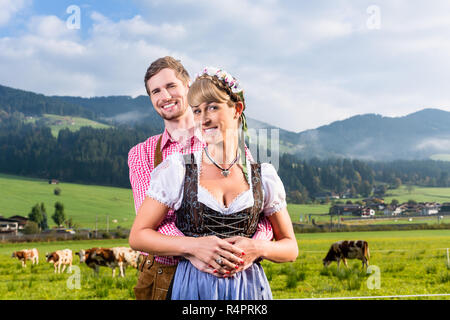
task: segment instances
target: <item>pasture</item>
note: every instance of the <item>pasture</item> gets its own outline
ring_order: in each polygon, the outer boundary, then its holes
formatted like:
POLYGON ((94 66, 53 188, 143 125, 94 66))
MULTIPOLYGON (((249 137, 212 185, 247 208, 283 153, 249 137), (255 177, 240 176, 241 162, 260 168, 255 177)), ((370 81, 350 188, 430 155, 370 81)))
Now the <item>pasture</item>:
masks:
MULTIPOLYGON (((27 216, 35 204, 43 202, 46 206, 49 227, 56 226, 50 217, 54 212, 54 203, 58 201, 64 203, 66 218, 71 217, 79 227, 94 229, 96 224, 99 229, 106 229, 108 216, 110 229, 114 229, 119 226, 123 228, 130 228, 134 220, 135 213, 132 189, 61 182, 56 185, 48 184, 48 180, 22 177, 4 174, 0 174, 0 190, 2 190, 2 197, 0 197, 0 216, 8 217, 16 215, 27 216), (54 195, 54 190, 57 186, 62 191, 59 196, 54 195)), ((450 202, 450 188, 423 188, 415 187, 410 194, 403 185, 400 189, 389 190, 389 194, 384 200, 389 203, 393 198, 405 203, 411 198, 418 202, 425 201, 450 202)), ((315 221, 321 223, 329 223, 328 213, 331 203, 328 204, 288 204, 288 210, 293 222, 300 222, 300 218, 306 219, 309 214, 313 214, 315 221)), ((437 219, 423 219, 417 222, 415 217, 411 223, 423 222, 428 223, 436 223, 437 219)), ((399 223, 409 223, 409 221, 399 221, 399 223)), ((449 222, 447 218, 440 222, 449 222)))
POLYGON ((73 132, 81 129, 81 127, 90 127, 98 129, 102 129, 111 128, 112 126, 101 123, 85 118, 78 117, 72 116, 63 116, 51 114, 45 114, 41 117, 34 117, 33 119, 29 119, 25 122, 34 122, 39 119, 42 119, 47 123, 45 124, 51 128, 52 135, 57 138, 60 130, 64 129, 68 129, 73 132))
MULTIPOLYGON (((450 248, 450 230, 421 230, 419 231, 399 231, 297 234, 300 252, 298 259, 293 263, 277 264, 266 261, 262 263, 271 285, 274 299, 326 298, 337 297, 433 294, 450 294, 450 266, 446 265, 447 258, 445 248, 450 248), (370 264, 379 268, 380 289, 368 289, 367 280, 372 276, 361 271, 361 264, 359 260, 349 260, 349 270, 342 265, 339 273, 334 262, 328 269, 323 268, 322 261, 332 242, 345 239, 352 240, 363 239, 369 241, 370 255, 370 264)), ((45 253, 58 249, 70 248, 75 252, 81 248, 100 247, 127 246, 127 240, 88 240, 40 243, 0 244, 0 299, 87 299, 104 299, 108 300, 125 299, 134 299, 133 287, 137 280, 136 270, 129 267, 125 278, 111 278, 111 269, 102 267, 98 277, 94 276, 92 270, 84 265, 79 265, 78 256, 74 256, 74 266, 80 266, 80 289, 71 289, 66 285, 72 274, 54 274, 52 265, 44 261, 45 253), (26 269, 22 269, 19 261, 10 257, 14 250, 36 247, 40 253, 40 262, 38 266, 32 266, 28 261, 26 269)), ((446 297, 433 297, 433 299, 450 299, 446 297)))
POLYGON ((130 228, 134 220, 135 214, 133 197, 131 189, 112 187, 88 185, 61 182, 56 185, 48 184, 48 180, 28 178, 3 174, 0 174, 0 190, 2 190, 2 197, 0 197, 0 215, 7 217, 15 215, 27 216, 31 212, 31 208, 37 203, 44 203, 46 209, 49 227, 56 226, 51 218, 55 210, 54 205, 56 201, 63 203, 66 217, 72 217, 73 221, 81 227, 94 229, 97 216, 97 225, 99 229, 105 229, 107 222, 107 216, 109 216, 109 225, 111 229, 120 226, 124 228, 130 228), (61 189, 61 194, 58 196, 54 195, 54 189, 57 187, 61 189), (112 221, 117 219, 117 224, 112 221))

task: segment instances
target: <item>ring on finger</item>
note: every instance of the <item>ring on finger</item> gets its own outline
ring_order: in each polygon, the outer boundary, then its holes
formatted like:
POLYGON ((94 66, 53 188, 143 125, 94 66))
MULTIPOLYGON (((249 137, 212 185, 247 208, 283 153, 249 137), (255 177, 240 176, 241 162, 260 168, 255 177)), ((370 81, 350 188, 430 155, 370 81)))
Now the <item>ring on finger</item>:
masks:
POLYGON ((220 257, 216 259, 215 258, 215 262, 220 265, 222 265, 223 261, 221 257, 220 257))

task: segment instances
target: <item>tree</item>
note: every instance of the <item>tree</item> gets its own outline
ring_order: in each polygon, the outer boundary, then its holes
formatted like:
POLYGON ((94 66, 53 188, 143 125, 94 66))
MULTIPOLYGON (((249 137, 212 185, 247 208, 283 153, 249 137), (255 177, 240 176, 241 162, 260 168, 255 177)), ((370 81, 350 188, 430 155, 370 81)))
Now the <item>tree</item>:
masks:
POLYGON ((398 206, 399 202, 397 199, 392 199, 391 203, 389 204, 392 206, 398 206))
POLYGON ((36 204, 37 205, 33 206, 31 211, 28 215, 29 220, 36 223, 39 229, 44 220, 44 217, 42 213, 41 206, 42 205, 36 204))
POLYGON ((360 189, 360 193, 365 197, 366 197, 370 196, 372 189, 372 188, 368 181, 365 180, 361 185, 360 189))
POLYGON ((64 222, 66 220, 64 212, 64 206, 62 203, 58 202, 56 202, 55 205, 55 211, 53 215, 52 216, 53 221, 59 226, 61 226, 64 222))
POLYGON ((402 182, 400 178, 396 178, 395 177, 394 182, 393 186, 395 190, 396 189, 399 188, 402 184, 402 182))
POLYGON ((41 203, 40 205, 40 209, 42 216, 42 220, 39 226, 41 230, 45 230, 49 229, 48 227, 47 216, 45 207, 44 203, 41 203))
POLYGON ((25 234, 36 234, 40 232, 39 227, 37 223, 33 221, 30 220, 25 224, 23 232, 25 234))

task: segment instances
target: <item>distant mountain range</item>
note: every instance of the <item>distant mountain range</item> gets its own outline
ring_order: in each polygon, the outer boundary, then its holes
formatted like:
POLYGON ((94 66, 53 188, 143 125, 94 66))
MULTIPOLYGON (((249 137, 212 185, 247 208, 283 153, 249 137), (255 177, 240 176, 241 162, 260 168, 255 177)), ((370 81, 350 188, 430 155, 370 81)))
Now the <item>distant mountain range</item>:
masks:
MULTIPOLYGON (((427 159, 438 154, 445 156, 450 154, 450 112, 437 109, 426 109, 401 117, 386 117, 376 114, 366 114, 354 116, 345 120, 333 122, 328 125, 296 133, 282 129, 254 119, 248 118, 249 129, 279 129, 280 145, 280 152, 292 153, 305 158, 316 157, 320 158, 341 157, 369 160, 386 161, 398 159, 412 160, 417 159, 427 159)), ((0 85, 0 109, 9 112, 17 111, 29 115, 37 115, 45 113, 86 117, 94 120, 112 123, 131 124, 143 122, 151 123, 154 127, 162 130, 164 124, 152 107, 149 99, 146 95, 134 98, 127 96, 116 96, 85 98, 62 96, 48 96, 10 88, 0 85)))

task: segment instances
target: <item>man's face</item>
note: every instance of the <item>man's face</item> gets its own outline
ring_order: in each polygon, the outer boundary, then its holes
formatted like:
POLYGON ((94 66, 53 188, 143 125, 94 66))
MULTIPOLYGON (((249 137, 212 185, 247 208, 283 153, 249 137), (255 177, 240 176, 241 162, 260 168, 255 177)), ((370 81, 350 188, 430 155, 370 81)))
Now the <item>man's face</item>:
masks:
POLYGON ((188 86, 184 84, 181 80, 176 77, 175 73, 172 69, 166 68, 156 74, 147 81, 147 85, 149 89, 151 102, 159 115, 165 120, 174 120, 183 116, 188 109, 187 96, 188 90, 188 86))

